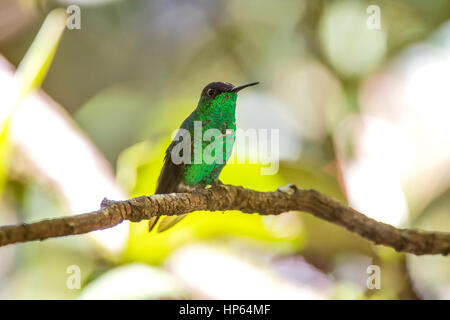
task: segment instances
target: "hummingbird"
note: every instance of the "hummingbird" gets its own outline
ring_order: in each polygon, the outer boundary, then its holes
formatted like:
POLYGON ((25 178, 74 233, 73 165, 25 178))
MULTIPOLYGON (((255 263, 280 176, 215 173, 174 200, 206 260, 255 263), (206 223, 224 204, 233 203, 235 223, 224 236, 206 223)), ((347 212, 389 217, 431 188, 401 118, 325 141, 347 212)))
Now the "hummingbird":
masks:
MULTIPOLYGON (((176 136, 165 152, 164 163, 158 179, 155 194, 166 194, 178 191, 182 185, 192 188, 204 188, 208 186, 220 183, 219 176, 231 154, 231 152, 235 139, 236 123, 235 114, 236 108, 237 94, 241 89, 256 85, 260 82, 253 82, 238 86, 225 82, 211 82, 201 92, 200 99, 196 108, 182 123, 180 127, 189 133, 190 137, 194 137, 194 132, 195 124, 201 123, 202 137, 205 132, 210 129, 218 129, 223 136, 227 136, 226 143, 221 156, 212 161, 208 161, 202 158, 201 161, 189 161, 179 164, 174 161, 171 155, 178 141, 176 136)), ((158 232, 165 231, 183 219, 187 214, 174 216, 166 216, 160 223, 158 227, 158 232)), ((160 217, 152 217, 149 221, 149 232, 153 229, 159 218, 160 217)), ((190 145, 191 149, 191 158, 193 158, 194 151, 194 139, 191 139, 190 145)), ((200 145, 203 153, 207 145, 203 141, 200 145)))

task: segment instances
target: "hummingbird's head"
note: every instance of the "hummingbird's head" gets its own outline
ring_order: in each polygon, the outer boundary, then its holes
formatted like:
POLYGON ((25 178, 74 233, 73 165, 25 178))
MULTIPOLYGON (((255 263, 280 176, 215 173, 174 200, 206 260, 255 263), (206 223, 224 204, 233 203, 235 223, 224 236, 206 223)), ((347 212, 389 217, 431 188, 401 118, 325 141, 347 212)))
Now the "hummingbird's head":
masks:
POLYGON ((214 99, 220 95, 224 93, 236 93, 244 88, 258 84, 260 82, 254 82, 246 84, 239 86, 235 86, 229 83, 225 82, 214 82, 210 83, 202 90, 201 97, 207 99, 214 99))
POLYGON ((247 87, 255 85, 260 82, 254 82, 239 86, 235 86, 229 83, 223 82, 212 82, 207 85, 202 91, 199 104, 207 107, 212 106, 218 106, 222 105, 226 100, 232 99, 235 103, 237 95, 237 92, 247 87))

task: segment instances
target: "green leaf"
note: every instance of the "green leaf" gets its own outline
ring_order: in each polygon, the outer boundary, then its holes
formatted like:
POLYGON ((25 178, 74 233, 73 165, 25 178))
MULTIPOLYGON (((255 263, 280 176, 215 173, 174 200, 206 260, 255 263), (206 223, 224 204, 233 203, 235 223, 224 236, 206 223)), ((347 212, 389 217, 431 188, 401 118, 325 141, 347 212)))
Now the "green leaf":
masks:
POLYGON ((1 194, 6 184, 7 178, 7 171, 10 155, 11 150, 9 142, 9 138, 10 116, 4 121, 0 123, 0 194, 1 194))
POLYGON ((55 9, 49 13, 40 29, 31 46, 28 50, 25 56, 20 63, 16 74, 18 78, 20 90, 18 100, 21 101, 27 96, 41 85, 47 73, 53 59, 61 37, 66 25, 66 21, 67 17, 64 9, 55 9))
POLYGON ((66 24, 66 12, 62 9, 55 9, 49 13, 39 31, 31 46, 22 60, 16 72, 16 76, 19 83, 19 93, 15 102, 14 100, 12 111, 4 120, 0 119, 0 195, 6 183, 7 179, 7 174, 10 160, 11 146, 9 140, 9 130, 12 116, 14 111, 26 97, 41 85, 50 66, 66 24))

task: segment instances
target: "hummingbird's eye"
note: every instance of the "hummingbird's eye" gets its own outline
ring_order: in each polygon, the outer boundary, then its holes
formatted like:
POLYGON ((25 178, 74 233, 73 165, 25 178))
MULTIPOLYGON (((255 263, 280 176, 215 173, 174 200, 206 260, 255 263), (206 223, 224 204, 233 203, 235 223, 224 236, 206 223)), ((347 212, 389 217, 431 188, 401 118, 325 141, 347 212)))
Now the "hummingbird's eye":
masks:
POLYGON ((210 87, 207 91, 207 95, 210 97, 213 97, 215 93, 215 90, 211 88, 210 87))

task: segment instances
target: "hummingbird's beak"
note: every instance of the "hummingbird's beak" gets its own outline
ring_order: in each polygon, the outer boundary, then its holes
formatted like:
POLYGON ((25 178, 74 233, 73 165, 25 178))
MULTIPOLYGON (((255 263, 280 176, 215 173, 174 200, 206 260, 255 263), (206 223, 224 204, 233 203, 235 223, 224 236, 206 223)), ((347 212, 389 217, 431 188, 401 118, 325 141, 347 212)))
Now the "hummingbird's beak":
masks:
POLYGON ((231 92, 237 92, 247 87, 253 86, 259 84, 259 82, 253 82, 251 83, 250 83, 238 86, 233 87, 230 91, 231 92))

